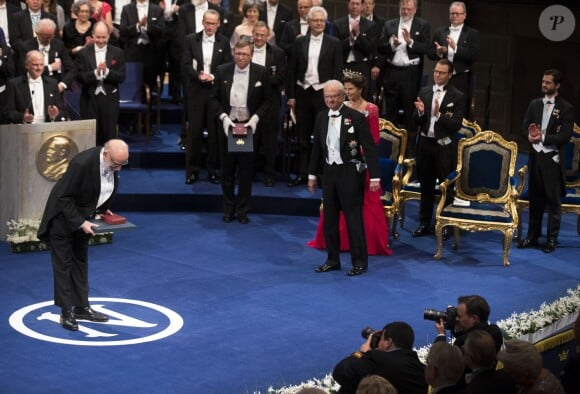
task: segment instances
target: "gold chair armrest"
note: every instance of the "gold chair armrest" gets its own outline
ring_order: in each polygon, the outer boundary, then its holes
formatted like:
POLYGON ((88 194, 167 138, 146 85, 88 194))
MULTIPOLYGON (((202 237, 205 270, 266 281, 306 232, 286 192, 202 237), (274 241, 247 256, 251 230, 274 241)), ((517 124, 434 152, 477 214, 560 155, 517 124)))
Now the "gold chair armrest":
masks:
POLYGON ((416 160, 413 158, 408 158, 403 160, 403 164, 402 164, 405 170, 401 181, 402 185, 403 186, 408 184, 411 180, 414 168, 416 164, 416 160))

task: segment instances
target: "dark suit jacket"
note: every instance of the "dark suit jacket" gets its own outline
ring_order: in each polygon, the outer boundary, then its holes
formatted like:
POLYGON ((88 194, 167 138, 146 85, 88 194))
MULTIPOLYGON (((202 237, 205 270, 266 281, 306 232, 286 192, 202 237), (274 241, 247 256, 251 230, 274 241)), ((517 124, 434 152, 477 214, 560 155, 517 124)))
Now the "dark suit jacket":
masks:
MULTIPOLYGON (((136 26, 139 21, 136 3, 133 2, 124 6, 122 10, 119 29, 121 40, 124 44, 126 49, 125 58, 130 59, 139 58, 141 50, 145 50, 143 45, 138 45, 138 41, 140 33, 137 31, 136 26)), ((147 33, 150 40, 150 44, 146 46, 148 51, 153 46, 162 38, 164 30, 164 19, 163 10, 158 6, 150 2, 147 17, 147 33)))
MULTIPOLYGON (((286 23, 282 32, 282 36, 280 37, 280 41, 276 40, 277 44, 281 48, 285 51, 287 57, 290 57, 292 53, 292 49, 295 41, 301 35, 300 20, 299 18, 295 18, 286 23)), ((329 35, 334 36, 335 27, 332 21, 327 20, 326 27, 324 33, 329 35)), ((307 33, 308 35, 309 30, 308 28, 307 33)))
POLYGON ((374 24, 368 33, 371 39, 371 43, 373 56, 373 63, 370 67, 376 66, 380 68, 384 65, 384 56, 378 53, 378 47, 380 40, 383 27, 386 21, 385 18, 373 13, 373 20, 374 24))
MULTIPOLYGON (((183 50, 182 65, 189 82, 187 91, 190 100, 194 101, 204 101, 208 96, 201 94, 203 90, 209 87, 206 84, 199 81, 199 72, 203 70, 203 53, 202 48, 203 32, 188 34, 183 43, 183 50), (193 61, 194 59, 197 67, 193 68, 193 61)), ((211 64, 211 73, 215 75, 219 65, 231 62, 231 50, 228 38, 218 33, 215 36, 214 46, 211 64)))
MULTIPOLYGON (((563 195, 565 192, 564 182, 565 178, 565 165, 566 161, 565 148, 566 144, 570 139, 573 133, 574 121, 573 106, 557 94, 546 131, 544 141, 544 145, 554 145, 558 148, 560 165, 562 172, 562 179, 561 186, 563 195)), ((528 134, 528 127, 532 122, 541 125, 544 106, 542 98, 538 98, 531 101, 524 117, 523 128, 526 138, 528 134)), ((530 154, 536 151, 531 148, 530 154)))
MULTIPOLYGON (((337 38, 324 33, 319 57, 318 68, 319 79, 321 83, 333 79, 341 80, 343 65, 341 43, 337 38)), ((309 33, 305 36, 299 37, 294 43, 288 67, 288 72, 287 97, 291 99, 295 98, 295 93, 297 88, 296 81, 303 81, 308 64, 308 54, 311 34, 309 33)))
POLYGON ((49 242, 50 223, 57 215, 62 214, 67 222, 71 233, 79 229, 84 221, 91 218, 97 210, 103 212, 110 208, 111 201, 117 190, 118 180, 117 172, 114 172, 114 188, 112 196, 101 207, 97 207, 101 184, 100 171, 100 155, 101 147, 94 147, 79 153, 69 164, 67 170, 63 176, 54 186, 47 201, 37 237, 44 242, 49 242))
POLYGON ((285 55, 283 50, 277 47, 271 46, 270 44, 266 44, 266 62, 265 66, 267 69, 270 76, 270 80, 272 89, 273 99, 279 102, 280 92, 284 89, 286 77, 287 67, 285 55))
MULTIPOLYGON (((371 178, 380 178, 380 170, 378 159, 376 146, 369 129, 368 123, 364 115, 357 111, 343 105, 340 110, 342 116, 341 120, 340 139, 340 154, 344 164, 348 163, 352 160, 365 161, 367 165, 369 176, 371 178), (361 149, 364 149, 364 159, 361 149)), ((322 166, 328 156, 328 147, 326 142, 329 122, 328 109, 318 113, 315 123, 313 147, 312 150, 309 173, 312 175, 322 174, 322 166)))
POLYGON ((14 60, 10 49, 5 41, 4 33, 1 27, 0 29, 0 47, 2 51, 2 55, 0 57, 2 63, 0 66, 0 87, 4 86, 9 78, 13 77, 15 73, 15 69, 14 60))
MULTIPOLYGON (((193 4, 189 1, 179 7, 179 12, 177 30, 177 34, 183 41, 186 36, 197 33, 197 29, 195 15, 195 8, 193 4)), ((208 2, 208 9, 212 9, 218 11, 220 15, 220 22, 223 23, 224 13, 223 9, 213 4, 208 2)), ((218 29, 218 32, 223 34, 221 29, 222 27, 220 23, 220 29, 218 29)))
POLYGON ((512 394, 516 393, 516 387, 514 382, 510 375, 504 370, 481 369, 473 373, 470 383, 465 388, 465 394, 486 394, 490 393, 497 394, 512 394))
MULTIPOLYGON (((12 48, 17 52, 21 52, 19 46, 22 42, 34 37, 29 9, 27 8, 12 15, 9 19, 11 19, 9 26, 10 32, 10 43, 12 48)), ((41 19, 48 18, 52 19, 56 23, 57 21, 55 16, 42 10, 41 11, 41 19)), ((58 37, 58 30, 56 34, 58 37)))
MULTIPOLYGON (((77 53, 75 60, 77 71, 77 79, 82 87, 81 98, 87 99, 94 96, 94 92, 97 86, 97 79, 94 72, 97 67, 95 53, 95 44, 91 44, 86 47, 77 53)), ((104 80, 103 86, 107 95, 118 95, 118 87, 125 79, 125 60, 123 51, 119 48, 112 45, 107 45, 106 64, 109 69, 109 73, 104 80)), ((115 105, 119 104, 117 99, 115 105)))
MULTIPOLYGON (((250 62, 249 69, 249 79, 247 99, 247 108, 251 116, 257 114, 260 119, 265 119, 269 109, 269 99, 271 96, 271 89, 269 76, 265 67, 250 62)), ((229 117, 231 108, 230 103, 230 94, 233 78, 235 63, 228 63, 219 66, 215 74, 215 78, 211 96, 211 105, 216 117, 225 112, 229 117)))
MULTIPOLYGON (((423 59, 423 55, 428 53, 430 42, 430 27, 427 21, 418 17, 414 17, 411 26, 411 36, 414 41, 412 49, 407 45, 407 54, 410 60, 416 59, 420 59, 420 69, 422 69, 423 59)), ((378 52, 385 56, 385 62, 391 62, 395 52, 391 49, 390 38, 393 35, 398 35, 400 18, 397 18, 386 21, 383 27, 380 40, 378 46, 378 52)))
MULTIPOLYGON (((476 61, 479 54, 480 46, 480 36, 479 31, 468 26, 464 25, 459 36, 455 54, 453 60, 454 69, 456 74, 473 71, 472 68, 474 61, 476 61)), ((432 43, 429 49, 428 55, 431 60, 438 60, 444 56, 438 56, 436 52, 435 42, 442 46, 448 47, 446 39, 449 34, 449 26, 439 28, 435 33, 434 32, 432 43)))
POLYGON ((360 359, 353 356, 348 357, 335 366, 333 373, 333 377, 341 386, 339 393, 354 394, 360 381, 366 376, 371 375, 379 375, 385 378, 396 388, 399 393, 412 394, 423 394, 427 393, 427 386, 424 376, 424 366, 418 359, 416 352, 404 349, 400 349, 388 352, 378 350, 373 350, 366 352, 360 359))
MULTIPOLYGON (((280 3, 278 3, 273 29, 275 36, 276 45, 280 46, 280 42, 283 32, 285 24, 292 19, 292 11, 287 7, 280 3)), ((268 18, 267 7, 267 2, 264 2, 260 14, 260 20, 268 23, 267 16, 268 18)))
MULTIPOLYGON (((54 62, 56 58, 60 58, 62 64, 61 73, 53 72, 51 76, 49 73, 48 67, 45 67, 43 75, 50 76, 60 82, 61 81, 66 84, 69 89, 72 83, 75 79, 76 75, 76 70, 75 65, 70 55, 69 51, 65 48, 64 43, 55 37, 50 43, 49 58, 48 63, 50 64, 54 62)), ((37 38, 33 38, 23 42, 21 48, 22 52, 19 56, 20 62, 18 66, 17 75, 26 75, 25 61, 26 53, 31 50, 39 50, 39 44, 37 38)))
MULTIPOLYGON (((20 76, 8 80, 7 87, 6 105, 5 112, 5 120, 9 123, 23 123, 24 113, 28 107, 29 112, 33 113, 32 101, 32 97, 28 83, 28 76, 20 76)), ((53 78, 42 76, 44 95, 44 110, 46 122, 50 121, 48 114, 48 105, 56 105, 59 110, 59 114, 54 121, 66 120, 67 115, 65 110, 60 92, 58 90, 57 81, 53 78)))
POLYGON ((351 46, 350 37, 349 17, 345 16, 335 20, 334 23, 335 28, 334 35, 340 40, 342 45, 343 61, 345 64, 351 50, 352 50, 356 62, 362 62, 369 63, 373 58, 372 43, 370 33, 374 27, 374 23, 361 16, 359 24, 359 35, 351 46))
MULTIPOLYGON (((461 127, 463 118, 465 113, 465 102, 463 99, 463 93, 458 90, 449 83, 445 87, 446 93, 440 105, 440 116, 434 125, 435 139, 441 139, 447 137, 453 140, 461 127)), ((418 118, 419 124, 420 132, 427 134, 429 128, 431 116, 431 107, 433 99, 433 84, 422 88, 418 94, 425 106, 424 114, 420 117, 416 110, 414 115, 418 118)))

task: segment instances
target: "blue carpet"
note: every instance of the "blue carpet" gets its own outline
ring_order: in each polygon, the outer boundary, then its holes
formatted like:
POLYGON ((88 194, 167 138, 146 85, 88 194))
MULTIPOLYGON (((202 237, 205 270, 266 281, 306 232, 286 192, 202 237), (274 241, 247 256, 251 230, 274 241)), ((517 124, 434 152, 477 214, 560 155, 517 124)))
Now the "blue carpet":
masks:
MULTIPOLYGON (((91 298, 108 297, 142 301, 169 308, 183 318, 183 327, 175 334, 159 340, 125 346, 78 346, 33 339, 18 332, 8 324, 9 317, 18 309, 52 299, 52 278, 49 252, 11 254, 6 244, 0 245, 0 294, 2 301, 0 335, 0 393, 106 392, 115 393, 245 393, 298 383, 312 377, 323 377, 341 359, 358 348, 362 342, 360 331, 367 324, 378 329, 391 320, 405 320, 415 328, 417 347, 428 344, 434 336, 433 322, 422 320, 423 307, 442 309, 463 294, 481 294, 491 303, 493 322, 565 295, 565 289, 579 285, 580 271, 577 255, 580 250, 573 215, 565 215, 558 250, 549 256, 537 250, 512 249, 509 269, 502 266, 501 251, 502 236, 498 233, 466 233, 458 251, 452 251, 450 241, 445 243, 443 258, 439 263, 433 259, 435 240, 431 237, 412 239, 408 229, 414 229, 417 206, 413 201, 407 208, 407 224, 399 239, 392 244, 392 257, 370 257, 368 274, 352 279, 345 275, 351 261, 347 254, 342 255, 343 271, 317 275, 312 270, 325 259, 325 253, 304 246, 315 233, 316 218, 295 216, 252 215, 250 225, 223 224, 219 213, 125 213, 138 229, 115 233, 113 244, 90 247, 91 298)), ((37 320, 33 315, 24 320, 29 327, 64 340, 93 340, 81 332, 68 332, 48 320, 37 320)), ((114 310, 162 326, 167 324, 166 318, 131 305, 124 307, 100 302, 114 310)), ((121 326, 88 323, 84 326, 130 340, 139 337, 139 330, 121 326)), ((57 308, 48 305, 41 311, 57 313, 57 308)))

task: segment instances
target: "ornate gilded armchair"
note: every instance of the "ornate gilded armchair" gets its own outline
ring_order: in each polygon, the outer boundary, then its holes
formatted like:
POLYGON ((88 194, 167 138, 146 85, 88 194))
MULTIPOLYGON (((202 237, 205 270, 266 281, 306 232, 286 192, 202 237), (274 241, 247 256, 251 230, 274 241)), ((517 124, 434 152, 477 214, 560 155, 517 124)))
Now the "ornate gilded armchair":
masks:
POLYGON ((381 118, 379 122, 380 133, 380 137, 378 149, 381 172, 381 183, 383 194, 381 198, 387 222, 389 225, 391 233, 395 239, 399 237, 396 229, 396 223, 398 218, 399 196, 399 192, 401 185, 402 164, 407 142, 407 134, 406 130, 395 127, 391 122, 381 118))
POLYGON ((503 266, 509 266, 509 254, 513 235, 518 223, 517 201, 518 193, 514 176, 517 156, 517 143, 512 141, 508 142, 498 134, 492 131, 484 131, 471 138, 459 140, 457 169, 451 173, 440 185, 442 196, 437 206, 435 229, 438 249, 434 259, 441 260, 443 243, 442 231, 445 226, 454 226, 454 241, 453 248, 458 249, 460 229, 471 231, 487 231, 496 230, 502 232, 504 236, 503 249, 503 266), (445 196, 452 191, 455 186, 455 195, 468 204, 451 204, 445 207, 445 196))
MULTIPOLYGON (((566 185, 566 196, 561 198, 561 213, 573 213, 578 215, 576 230, 580 236, 580 141, 580 127, 574 123, 574 131, 572 137, 565 147, 566 153, 566 163, 565 167, 566 185)), ((521 219, 523 210, 529 208, 529 199, 528 190, 525 188, 528 166, 526 165, 519 170, 519 174, 521 181, 519 188, 521 193, 517 203, 518 215, 521 219)), ((522 239, 522 220, 520 219, 517 229, 517 238, 522 239)))
MULTIPOLYGON (((421 195, 420 190, 420 183, 414 176, 416 162, 414 158, 404 159, 403 166, 405 172, 402 179, 402 183, 399 198, 399 212, 401 229, 403 228, 405 219, 405 206, 407 201, 412 200, 420 200, 421 195)), ((459 140, 465 138, 470 138, 481 132, 481 128, 476 121, 471 122, 463 118, 461 130, 460 129, 456 138, 459 140)), ((436 189, 435 197, 438 201, 440 193, 437 185, 432 186, 436 189)))

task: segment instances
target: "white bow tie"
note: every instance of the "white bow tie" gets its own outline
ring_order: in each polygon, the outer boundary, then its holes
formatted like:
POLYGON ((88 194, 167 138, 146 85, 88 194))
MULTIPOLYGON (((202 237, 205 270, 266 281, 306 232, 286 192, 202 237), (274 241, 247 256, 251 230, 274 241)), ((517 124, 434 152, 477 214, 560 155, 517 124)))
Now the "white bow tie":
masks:
POLYGON ((450 32, 457 32, 461 30, 461 27, 454 27, 452 26, 449 28, 450 32))
POLYGON ((50 47, 48 46, 40 46, 39 49, 39 51, 44 52, 49 52, 50 47))
POLYGON ((320 36, 315 37, 317 36, 311 36, 311 41, 317 42, 321 42, 322 40, 322 35, 318 35, 320 36))
POLYGON ((29 78, 28 81, 29 84, 39 84, 43 81, 42 80, 41 78, 35 79, 33 79, 29 78))
POLYGON ((212 44, 216 41, 215 40, 212 36, 212 38, 205 38, 203 39, 203 43, 207 43, 212 44))
POLYGON ((265 52, 266 47, 264 46, 261 48, 254 48, 254 53, 260 53, 260 54, 265 52))
POLYGON ((247 73, 248 69, 247 68, 242 70, 243 69, 240 69, 236 68, 235 71, 236 74, 243 74, 247 73))
POLYGON ((102 53, 106 52, 106 47, 101 48, 95 47, 95 53, 102 53))

